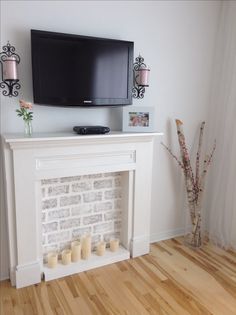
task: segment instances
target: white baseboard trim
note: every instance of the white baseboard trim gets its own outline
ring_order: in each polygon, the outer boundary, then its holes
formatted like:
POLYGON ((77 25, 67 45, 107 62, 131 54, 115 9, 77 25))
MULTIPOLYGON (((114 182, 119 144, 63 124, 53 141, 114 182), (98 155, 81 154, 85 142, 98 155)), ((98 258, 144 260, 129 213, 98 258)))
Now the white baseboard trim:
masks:
POLYGON ((4 275, 0 277, 0 281, 4 281, 9 279, 9 275, 4 275))
POLYGON ((153 234, 150 235, 150 243, 158 242, 164 240, 165 240, 179 236, 181 236, 185 234, 186 229, 184 228, 177 228, 179 229, 174 229, 161 232, 153 234))

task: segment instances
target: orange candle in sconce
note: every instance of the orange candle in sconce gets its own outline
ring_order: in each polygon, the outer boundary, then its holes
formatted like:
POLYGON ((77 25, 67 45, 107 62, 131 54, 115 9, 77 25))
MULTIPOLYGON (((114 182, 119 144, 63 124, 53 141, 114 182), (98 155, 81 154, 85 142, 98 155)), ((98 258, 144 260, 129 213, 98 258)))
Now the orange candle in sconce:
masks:
POLYGON ((48 263, 48 267, 51 268, 55 268, 57 266, 58 260, 58 254, 56 253, 48 253, 47 257, 48 263))
POLYGON ((113 252, 117 251, 119 248, 119 239, 111 239, 110 242, 110 250, 113 252))
POLYGON ((66 249, 62 251, 62 263, 63 265, 67 265, 71 263, 71 251, 70 249, 66 249))
POLYGON ((91 235, 86 235, 84 236, 83 236, 81 241, 82 243, 81 249, 82 259, 88 260, 91 255, 91 235))
POLYGON ((81 243, 78 241, 73 241, 71 244, 71 248, 72 254, 71 259, 72 257, 72 262, 76 262, 81 259, 81 243))
POLYGON ((103 242, 99 242, 96 249, 96 254, 99 256, 103 256, 105 254, 106 244, 106 243, 102 241, 103 242))

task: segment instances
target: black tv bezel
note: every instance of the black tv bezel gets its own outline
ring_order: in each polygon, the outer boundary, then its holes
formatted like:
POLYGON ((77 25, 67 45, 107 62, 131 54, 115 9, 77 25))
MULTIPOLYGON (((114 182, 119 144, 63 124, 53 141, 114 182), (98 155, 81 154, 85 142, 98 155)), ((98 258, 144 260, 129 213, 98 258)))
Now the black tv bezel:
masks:
POLYGON ((67 107, 81 107, 112 106, 119 106, 132 105, 132 99, 133 77, 133 53, 134 43, 130 41, 119 40, 106 38, 95 37, 79 35, 53 32, 31 29, 31 47, 32 69, 33 95, 34 103, 40 105, 50 106, 67 107), (127 72, 128 80, 128 84, 127 88, 128 96, 127 98, 101 98, 91 99, 92 103, 84 103, 85 99, 80 99, 75 104, 60 102, 55 102, 49 98, 43 97, 39 95, 37 87, 40 83, 40 79, 37 75, 39 66, 37 62, 37 57, 35 54, 35 48, 37 40, 41 37, 51 38, 74 39, 74 40, 78 39, 97 40, 102 41, 117 42, 126 43, 128 46, 129 55, 128 58, 128 74, 127 72))

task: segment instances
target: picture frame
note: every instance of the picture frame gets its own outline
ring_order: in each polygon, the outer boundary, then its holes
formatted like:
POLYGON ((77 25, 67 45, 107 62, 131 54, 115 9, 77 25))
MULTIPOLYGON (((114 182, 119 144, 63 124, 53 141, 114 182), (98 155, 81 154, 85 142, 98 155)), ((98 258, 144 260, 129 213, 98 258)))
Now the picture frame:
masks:
POLYGON ((154 132, 155 130, 154 116, 155 110, 154 112, 154 107, 142 106, 128 106, 123 108, 123 116, 122 131, 125 132, 154 132))

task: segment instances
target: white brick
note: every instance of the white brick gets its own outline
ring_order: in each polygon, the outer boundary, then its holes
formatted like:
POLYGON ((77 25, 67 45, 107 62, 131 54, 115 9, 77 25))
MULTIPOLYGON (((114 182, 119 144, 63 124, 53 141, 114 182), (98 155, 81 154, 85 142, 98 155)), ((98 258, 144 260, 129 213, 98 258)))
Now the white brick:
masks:
POLYGON ((81 201, 81 196, 79 195, 72 195, 70 196, 65 196, 60 198, 60 206, 63 206, 61 207, 65 206, 79 204, 81 201))
POLYGON ((69 219, 61 221, 60 222, 60 229, 69 229, 80 226, 80 218, 72 218, 74 219, 69 219))
POLYGON ((70 177, 64 177, 60 178, 60 182, 63 183, 67 183, 68 182, 69 183, 75 181, 77 181, 81 179, 81 176, 74 176, 70 177))
POLYGON ((98 224, 93 227, 93 233, 99 233, 112 232, 110 231, 114 230, 114 226, 113 222, 108 222, 106 223, 98 224))
POLYGON ((42 212, 42 217, 41 215, 42 221, 43 222, 47 221, 46 220, 46 212, 42 212))
POLYGON ((48 196, 53 196, 67 194, 69 193, 69 185, 62 185, 58 186, 52 186, 48 188, 48 196))
POLYGON ((107 200, 121 198, 122 193, 121 190, 122 189, 113 189, 115 190, 111 190, 105 191, 105 199, 107 200))
POLYGON ((101 240, 102 239, 101 235, 93 235, 92 238, 92 250, 96 250, 97 245, 101 240))
POLYGON ((109 173, 105 173, 104 176, 107 177, 112 177, 119 176, 122 174, 119 172, 111 172, 109 173))
POLYGON ((91 233, 91 227, 84 227, 82 228, 74 229, 72 232, 72 236, 73 240, 80 238, 85 234, 91 233))
POLYGON ((120 239, 121 236, 120 231, 115 231, 117 232, 107 233, 103 235, 103 239, 105 242, 109 242, 111 238, 112 239, 116 238, 120 239))
POLYGON ((57 199, 55 198, 51 199, 47 199, 42 202, 42 207, 43 211, 45 209, 49 209, 57 207, 57 199))
POLYGON ((49 185, 53 184, 58 183, 59 179, 58 178, 54 178, 52 179, 47 179, 41 180, 42 185, 49 185))
POLYGON ((45 188, 42 188, 41 190, 42 198, 45 198, 46 194, 46 192, 45 188))
POLYGON ((115 187, 121 187, 121 183, 122 183, 120 175, 119 177, 115 178, 115 187))
POLYGON ((121 211, 113 211, 109 212, 106 212, 104 215, 104 219, 105 221, 114 220, 121 219, 121 211))
POLYGON ((48 242, 49 244, 53 243, 57 243, 65 241, 69 241, 71 237, 71 235, 70 231, 61 231, 56 233, 50 234, 48 236, 48 242))
POLYGON ((42 229, 43 233, 47 233, 55 231, 57 231, 58 227, 58 223, 56 222, 52 222, 50 223, 42 224, 42 229))
POLYGON ((111 188, 112 186, 112 179, 100 179, 102 180, 98 180, 94 181, 94 189, 98 189, 111 188))
POLYGON ((83 224, 86 225, 97 223, 101 221, 102 221, 102 214, 97 214, 99 215, 94 215, 88 216, 83 218, 83 224))
POLYGON ((112 203, 113 202, 108 201, 106 202, 102 202, 94 204, 94 212, 104 211, 107 210, 111 210, 113 206, 112 203))
POLYGON ((122 199, 118 199, 114 200, 114 209, 116 210, 117 209, 121 209, 122 207, 122 199))
POLYGON ((83 194, 83 198, 84 202, 88 202, 101 201, 102 199, 102 192, 91 192, 83 194))
POLYGON ((49 221, 62 218, 68 217, 70 215, 70 211, 68 207, 67 209, 63 209, 50 211, 48 213, 48 221, 49 221))
POLYGON ((120 221, 115 221, 114 224, 114 229, 116 230, 120 230, 122 226, 122 222, 120 221))
POLYGON ((101 178, 103 174, 92 174, 90 175, 85 175, 81 178, 86 179, 90 179, 101 178))
POLYGON ((84 181, 82 182, 78 182, 72 185, 72 191, 75 192, 80 192, 87 191, 92 189, 92 183, 88 181, 84 181))
POLYGON ((73 216, 77 216, 91 213, 93 209, 93 206, 90 204, 84 204, 80 205, 76 207, 72 207, 71 210, 71 215, 73 216))

